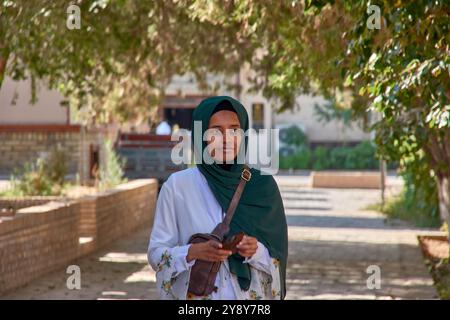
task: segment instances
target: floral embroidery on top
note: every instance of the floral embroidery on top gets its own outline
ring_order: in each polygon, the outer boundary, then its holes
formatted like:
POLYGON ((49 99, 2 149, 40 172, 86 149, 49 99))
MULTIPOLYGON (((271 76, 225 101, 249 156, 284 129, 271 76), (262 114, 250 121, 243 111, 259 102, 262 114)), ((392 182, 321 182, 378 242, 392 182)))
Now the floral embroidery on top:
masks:
POLYGON ((163 280, 162 283, 161 288, 166 294, 171 296, 173 299, 178 300, 179 300, 178 297, 175 296, 172 291, 172 286, 175 281, 176 281, 176 277, 173 278, 172 277, 169 281, 163 280))
POLYGON ((273 298, 280 297, 280 291, 273 289, 272 290, 272 294, 273 298))
POLYGON ((262 296, 258 295, 258 293, 254 290, 250 290, 250 299, 253 300, 261 300, 262 298, 262 296))
MULTIPOLYGON (((271 257, 267 261, 267 269, 263 271, 256 267, 250 265, 251 279, 252 279, 249 290, 239 290, 239 285, 237 276, 225 268, 223 278, 226 281, 230 281, 234 282, 233 289, 237 298, 238 299, 253 300, 280 299, 280 285, 279 280, 280 264, 280 260, 271 257)), ((162 299, 171 299, 178 300, 182 299, 191 300, 210 300, 215 299, 214 294, 199 296, 188 292, 189 282, 189 269, 184 272, 178 273, 175 267, 174 260, 179 258, 172 255, 171 251, 167 250, 161 252, 156 274, 158 281, 158 286, 162 299), (184 286, 176 286, 177 282, 183 281, 184 286)), ((220 286, 224 285, 221 282, 220 286)))
POLYGON ((162 253, 160 262, 158 263, 158 267, 157 272, 161 271, 165 266, 170 267, 171 267, 171 263, 172 257, 168 252, 167 250, 162 253))
POLYGON ((279 259, 273 258, 272 257, 272 262, 275 267, 278 268, 280 263, 279 259))
POLYGON ((260 280, 261 288, 263 289, 264 295, 268 296, 271 288, 272 278, 270 275, 266 275, 262 274, 260 280))

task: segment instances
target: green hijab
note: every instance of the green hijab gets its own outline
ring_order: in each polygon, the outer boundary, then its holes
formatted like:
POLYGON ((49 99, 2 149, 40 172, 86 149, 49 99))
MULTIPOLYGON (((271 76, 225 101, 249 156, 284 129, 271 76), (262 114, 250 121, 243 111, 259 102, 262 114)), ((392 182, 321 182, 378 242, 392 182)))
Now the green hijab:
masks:
MULTIPOLYGON (((263 175, 259 169, 251 168, 252 178, 247 182, 230 225, 230 236, 242 231, 248 235, 257 238, 268 250, 272 258, 280 259, 279 265, 281 285, 281 299, 285 299, 286 291, 286 269, 288 249, 287 226, 283 203, 278 187, 272 175, 263 175)), ((224 169, 215 162, 209 164, 201 160, 200 154, 204 158, 209 156, 205 150, 207 142, 202 139, 208 127, 210 118, 216 106, 224 100, 228 100, 237 114, 242 129, 247 132, 249 124, 247 111, 239 101, 229 96, 216 96, 204 99, 196 108, 193 113, 192 126, 192 144, 197 167, 205 177, 212 191, 225 213, 228 208, 229 204, 240 179, 243 164, 233 163, 229 171, 224 169), (201 121, 201 131, 194 126, 194 121, 201 121)), ((230 256, 228 260, 231 272, 237 276, 241 289, 248 290, 251 282, 251 274, 249 265, 242 262, 246 259, 237 253, 230 256)), ((248 140, 248 134, 239 148, 247 150, 248 140)))

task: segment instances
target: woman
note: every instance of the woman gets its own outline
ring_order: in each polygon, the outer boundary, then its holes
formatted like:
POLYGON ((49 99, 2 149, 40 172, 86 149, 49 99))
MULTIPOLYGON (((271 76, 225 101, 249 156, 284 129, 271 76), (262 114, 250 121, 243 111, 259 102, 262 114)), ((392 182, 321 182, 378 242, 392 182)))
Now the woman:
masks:
POLYGON ((162 186, 157 202, 154 222, 148 249, 148 261, 156 273, 156 281, 157 289, 162 299, 226 299, 230 300, 259 299, 284 299, 286 294, 287 226, 281 196, 274 178, 270 175, 263 175, 259 170, 251 168, 251 179, 247 182, 230 224, 230 235, 243 231, 246 235, 238 245, 238 252, 234 254, 227 250, 223 250, 219 242, 211 241, 187 245, 190 236, 195 233, 210 233, 223 218, 240 179, 243 166, 240 156, 247 150, 248 139, 247 134, 242 140, 242 131, 248 131, 248 116, 246 110, 239 101, 227 96, 217 96, 205 99, 194 109, 192 124, 192 140, 196 162, 196 166, 172 174, 162 186), (196 296, 188 292, 189 281, 191 268, 197 259, 209 261, 222 261, 215 283, 218 290, 206 296, 196 296), (196 137, 200 137, 202 143, 197 143, 196 137))

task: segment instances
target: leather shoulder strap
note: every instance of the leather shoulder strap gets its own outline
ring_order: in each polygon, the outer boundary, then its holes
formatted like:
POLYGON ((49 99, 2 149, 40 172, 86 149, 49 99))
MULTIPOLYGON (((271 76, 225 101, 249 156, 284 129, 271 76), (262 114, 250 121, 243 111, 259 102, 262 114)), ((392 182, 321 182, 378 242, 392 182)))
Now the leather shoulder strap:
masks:
POLYGON ((226 214, 223 221, 227 226, 229 226, 241 196, 246 183, 248 181, 251 179, 251 175, 250 168, 246 165, 244 163, 244 167, 243 170, 241 174, 241 179, 236 189, 229 206, 226 214))

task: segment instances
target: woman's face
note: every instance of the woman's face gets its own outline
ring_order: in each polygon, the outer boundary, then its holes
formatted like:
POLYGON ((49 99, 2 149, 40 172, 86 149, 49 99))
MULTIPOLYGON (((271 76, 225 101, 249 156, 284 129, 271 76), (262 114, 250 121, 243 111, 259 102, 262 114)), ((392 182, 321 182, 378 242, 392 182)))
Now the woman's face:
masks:
POLYGON ((212 158, 218 163, 232 162, 238 153, 240 144, 242 139, 240 122, 236 113, 228 110, 223 110, 213 114, 210 119, 206 136, 207 146, 208 151, 212 158))

